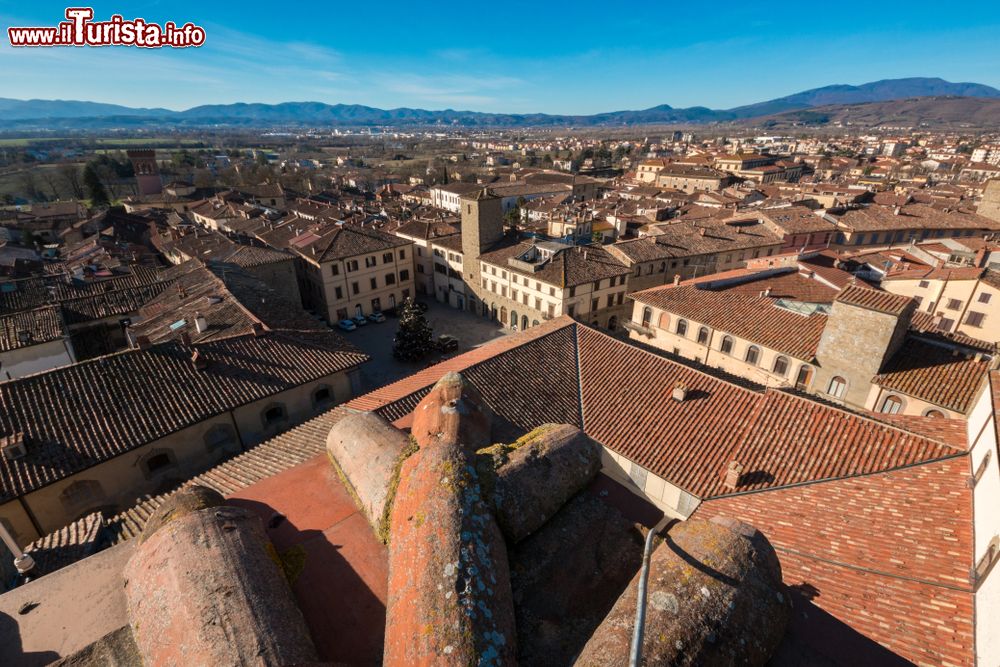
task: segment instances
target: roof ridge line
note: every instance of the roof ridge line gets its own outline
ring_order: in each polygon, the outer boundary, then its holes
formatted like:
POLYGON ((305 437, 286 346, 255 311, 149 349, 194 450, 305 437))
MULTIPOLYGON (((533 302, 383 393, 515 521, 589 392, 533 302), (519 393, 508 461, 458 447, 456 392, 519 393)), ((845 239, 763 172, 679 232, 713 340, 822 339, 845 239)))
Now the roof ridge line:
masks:
MULTIPOLYGON (((968 448, 959 448, 953 444, 937 438, 884 421, 859 411, 848 410, 844 407, 813 399, 788 390, 774 387, 767 387, 764 392, 764 396, 775 394, 787 396, 816 405, 822 408, 831 409, 849 416, 853 416, 886 428, 928 440, 943 445, 960 453, 968 453, 968 448)), ((915 415, 902 415, 906 416, 917 416, 915 415)))
POLYGON ((784 490, 795 488, 855 479, 865 478, 947 461, 970 455, 970 451, 959 451, 948 455, 866 472, 814 479, 757 489, 750 489, 712 496, 701 499, 703 503, 761 493, 784 490))

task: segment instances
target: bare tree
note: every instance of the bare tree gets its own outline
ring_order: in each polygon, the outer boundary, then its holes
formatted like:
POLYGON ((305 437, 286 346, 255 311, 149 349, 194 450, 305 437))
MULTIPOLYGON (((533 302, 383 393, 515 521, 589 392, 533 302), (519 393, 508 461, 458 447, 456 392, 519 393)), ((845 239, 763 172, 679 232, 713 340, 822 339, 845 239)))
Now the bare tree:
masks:
POLYGON ((81 175, 81 171, 77 164, 65 163, 58 166, 57 171, 64 181, 75 199, 83 199, 85 195, 81 175))
POLYGON ((29 168, 19 172, 18 177, 20 188, 24 196, 30 201, 36 201, 42 198, 38 188, 38 184, 34 170, 29 168))
POLYGON ((48 187, 52 195, 52 200, 54 201, 60 199, 60 192, 58 186, 59 180, 57 173, 52 169, 43 168, 38 171, 39 177, 48 187))

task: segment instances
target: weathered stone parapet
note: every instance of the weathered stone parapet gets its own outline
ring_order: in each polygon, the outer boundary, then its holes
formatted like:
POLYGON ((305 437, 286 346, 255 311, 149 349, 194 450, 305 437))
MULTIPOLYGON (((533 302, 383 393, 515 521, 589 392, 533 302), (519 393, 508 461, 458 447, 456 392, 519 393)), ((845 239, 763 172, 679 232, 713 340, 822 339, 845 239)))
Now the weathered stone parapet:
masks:
MULTIPOLYGON (((690 520, 673 526, 650 558, 644 639, 642 650, 643 663, 654 665, 765 665, 781 641, 790 618, 791 603, 782 583, 780 565, 773 549, 762 534, 751 526, 730 520, 690 520)), ((636 612, 639 575, 636 576, 611 611, 586 644, 576 664, 585 667, 627 665, 636 612)))
POLYGON ((515 626, 505 543, 488 504, 483 499, 473 452, 489 440, 490 416, 477 393, 456 374, 447 374, 417 406, 413 432, 419 450, 405 461, 391 514, 392 534, 389 544, 389 577, 384 662, 389 667, 407 665, 512 665, 515 659, 515 626))
POLYGON ((199 507, 213 501, 209 492, 184 490, 174 496, 195 495, 177 500, 156 519, 124 569, 131 628, 144 666, 153 667, 172 665, 293 665, 317 661, 314 645, 259 518, 244 509, 226 506, 199 507))
POLYGON ((567 502, 596 476, 601 468, 601 447, 577 428, 566 424, 547 424, 537 428, 509 446, 503 446, 506 460, 497 467, 492 500, 499 525, 507 538, 513 542, 520 541, 542 526, 567 502))
POLYGON ((389 537, 389 512, 402 459, 413 451, 408 437, 384 418, 372 412, 351 414, 340 420, 331 430, 327 438, 327 451, 343 480, 380 538, 386 542, 389 537))

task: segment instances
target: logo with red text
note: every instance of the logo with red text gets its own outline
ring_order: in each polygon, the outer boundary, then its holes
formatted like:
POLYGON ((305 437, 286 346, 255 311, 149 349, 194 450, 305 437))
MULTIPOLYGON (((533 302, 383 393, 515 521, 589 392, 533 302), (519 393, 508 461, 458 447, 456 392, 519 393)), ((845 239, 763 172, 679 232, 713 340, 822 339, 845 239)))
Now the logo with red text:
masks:
POLYGON ((190 22, 180 25, 170 20, 162 25, 139 18, 128 20, 117 14, 113 15, 106 21, 94 21, 94 10, 89 7, 72 7, 65 10, 66 21, 59 22, 56 26, 44 27, 8 27, 7 32, 12 47, 95 46, 129 46, 145 48, 175 48, 198 47, 204 44, 206 37, 205 29, 190 22))

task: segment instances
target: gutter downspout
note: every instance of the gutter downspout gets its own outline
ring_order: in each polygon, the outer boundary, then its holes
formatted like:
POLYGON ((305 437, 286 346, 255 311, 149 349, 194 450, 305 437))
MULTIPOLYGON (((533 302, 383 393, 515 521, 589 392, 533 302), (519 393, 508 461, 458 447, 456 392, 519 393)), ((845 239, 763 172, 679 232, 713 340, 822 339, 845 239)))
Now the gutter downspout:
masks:
POLYGON ((644 635, 647 587, 649 572, 649 565, 654 539, 673 519, 665 515, 647 534, 645 542, 642 565, 637 594, 637 608, 629 659, 629 667, 639 667, 642 658, 641 654, 644 635))

